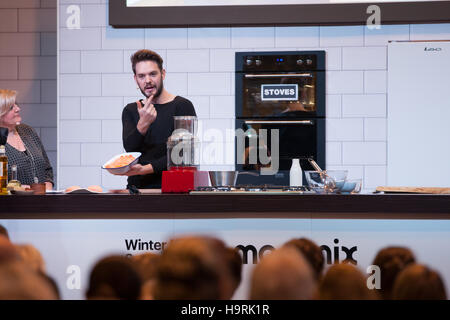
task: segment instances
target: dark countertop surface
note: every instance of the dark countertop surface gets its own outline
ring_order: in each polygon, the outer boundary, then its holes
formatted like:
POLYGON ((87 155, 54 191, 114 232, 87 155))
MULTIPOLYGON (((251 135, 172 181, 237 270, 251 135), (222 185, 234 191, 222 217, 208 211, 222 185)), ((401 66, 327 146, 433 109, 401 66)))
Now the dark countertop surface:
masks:
POLYGON ((450 219, 450 195, 398 194, 319 195, 315 194, 291 195, 272 195, 252 194, 246 195, 227 194, 213 195, 163 194, 129 195, 124 194, 49 194, 45 195, 20 195, 0 196, 0 219, 147 219, 248 218, 330 218, 343 219, 347 218, 362 219, 450 219))

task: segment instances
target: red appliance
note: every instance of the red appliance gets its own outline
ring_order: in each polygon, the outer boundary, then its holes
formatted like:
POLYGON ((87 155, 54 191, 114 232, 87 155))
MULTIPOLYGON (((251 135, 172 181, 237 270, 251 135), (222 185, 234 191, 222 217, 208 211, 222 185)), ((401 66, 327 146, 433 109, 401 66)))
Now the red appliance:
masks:
POLYGON ((163 171, 162 176, 162 193, 187 193, 200 187, 209 185, 209 176, 208 171, 198 171, 196 167, 172 167, 167 171, 163 171))
POLYGON ((174 130, 167 142, 167 165, 168 171, 163 171, 162 178, 162 193, 187 193, 199 187, 205 186, 209 186, 209 175, 207 171, 199 171, 198 149, 199 145, 196 137, 197 127, 197 118, 194 116, 174 116, 174 130))

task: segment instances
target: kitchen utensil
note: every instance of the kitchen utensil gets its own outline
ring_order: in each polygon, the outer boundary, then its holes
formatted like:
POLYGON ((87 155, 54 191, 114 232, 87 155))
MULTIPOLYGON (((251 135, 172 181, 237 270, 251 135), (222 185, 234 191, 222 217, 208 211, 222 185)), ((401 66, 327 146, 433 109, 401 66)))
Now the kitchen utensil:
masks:
POLYGON ((239 172, 237 171, 209 171, 209 175, 211 182, 212 186, 235 186, 239 172))
POLYGON ((307 158, 310 163, 319 174, 323 184, 324 190, 326 192, 333 192, 336 188, 336 184, 335 180, 326 173, 326 171, 323 171, 316 162, 311 158, 307 158))
POLYGON ((236 182, 239 175, 246 175, 259 176, 259 174, 255 172, 247 171, 209 171, 210 180, 212 185, 212 186, 216 187, 221 186, 236 186, 236 182))
POLYGON ((197 118, 194 116, 174 116, 174 130, 167 141, 167 170, 163 171, 162 176, 161 188, 163 193, 186 193, 194 189, 198 186, 204 185, 209 183, 208 172, 198 170, 200 161, 199 154, 199 140, 196 136, 197 128, 197 118))

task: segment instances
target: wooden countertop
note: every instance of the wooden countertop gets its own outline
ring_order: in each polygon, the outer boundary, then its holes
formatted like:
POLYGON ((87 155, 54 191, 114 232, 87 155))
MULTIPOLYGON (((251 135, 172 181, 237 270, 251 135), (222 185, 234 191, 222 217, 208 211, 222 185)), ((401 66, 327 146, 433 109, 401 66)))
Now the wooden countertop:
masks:
POLYGON ((0 196, 0 219, 184 219, 251 218, 331 218, 344 219, 348 218, 357 219, 450 219, 450 195, 383 194, 331 195, 306 194, 302 195, 262 195, 258 194, 240 195, 227 194, 215 195, 159 194, 131 195, 125 194, 50 194, 42 196, 32 195, 17 196, 19 195, 0 196))

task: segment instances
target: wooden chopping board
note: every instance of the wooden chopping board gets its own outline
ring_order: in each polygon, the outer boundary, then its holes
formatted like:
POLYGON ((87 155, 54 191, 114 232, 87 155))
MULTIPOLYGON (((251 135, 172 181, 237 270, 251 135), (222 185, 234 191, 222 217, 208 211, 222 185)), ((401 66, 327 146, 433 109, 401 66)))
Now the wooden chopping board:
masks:
POLYGON ((376 192, 395 193, 411 193, 432 194, 450 194, 450 188, 436 187, 394 187, 380 186, 376 188, 376 192))

